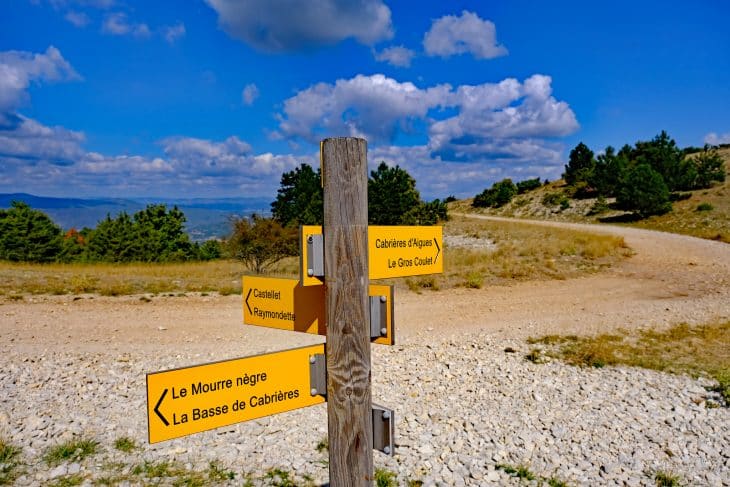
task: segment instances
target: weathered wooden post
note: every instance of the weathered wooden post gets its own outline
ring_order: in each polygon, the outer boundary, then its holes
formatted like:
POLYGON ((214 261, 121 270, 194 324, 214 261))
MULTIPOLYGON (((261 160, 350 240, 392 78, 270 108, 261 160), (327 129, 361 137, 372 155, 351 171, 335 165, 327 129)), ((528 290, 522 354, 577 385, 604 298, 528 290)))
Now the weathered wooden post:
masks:
POLYGON ((330 486, 343 487, 372 485, 373 471, 370 329, 368 290, 368 266, 367 141, 356 138, 329 138, 321 143, 322 174, 324 190, 324 237, 325 297, 327 321, 326 347, 327 377, 327 396, 330 486))

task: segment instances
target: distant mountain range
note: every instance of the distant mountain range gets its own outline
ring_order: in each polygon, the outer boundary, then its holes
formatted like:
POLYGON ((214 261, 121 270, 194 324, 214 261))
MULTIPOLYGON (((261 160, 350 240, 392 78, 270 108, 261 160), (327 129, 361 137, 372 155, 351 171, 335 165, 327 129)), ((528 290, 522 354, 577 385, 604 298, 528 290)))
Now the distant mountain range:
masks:
POLYGON ((147 198, 121 199, 117 198, 91 199, 43 197, 24 193, 0 194, 0 208, 8 208, 13 201, 23 201, 33 208, 42 211, 50 216, 56 224, 65 229, 89 227, 94 227, 109 214, 113 217, 124 211, 131 215, 151 204, 164 204, 171 208, 175 205, 184 212, 187 218, 186 230, 193 240, 200 241, 227 235, 230 231, 229 220, 231 216, 245 216, 254 213, 269 215, 271 198, 262 197, 173 199, 147 198))

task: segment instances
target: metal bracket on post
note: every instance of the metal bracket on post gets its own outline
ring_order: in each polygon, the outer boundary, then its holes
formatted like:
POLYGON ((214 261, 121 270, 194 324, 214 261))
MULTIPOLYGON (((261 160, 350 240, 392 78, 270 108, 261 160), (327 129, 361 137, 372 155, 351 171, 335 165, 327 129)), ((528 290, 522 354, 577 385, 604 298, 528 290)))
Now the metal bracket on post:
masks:
POLYGON ((371 339, 376 339, 387 335, 387 296, 369 296, 370 310, 370 335, 371 339))
POLYGON ((309 357, 310 365, 310 395, 314 396, 316 395, 320 395, 326 398, 327 394, 326 365, 326 358, 325 354, 314 354, 309 357))
POLYGON ((373 449, 384 453, 391 456, 394 454, 394 411, 385 407, 373 404, 372 409, 373 439, 373 449))
POLYGON ((306 244, 308 266, 307 271, 307 276, 321 278, 325 276, 324 267, 324 242, 322 234, 311 234, 307 236, 307 246, 306 244))

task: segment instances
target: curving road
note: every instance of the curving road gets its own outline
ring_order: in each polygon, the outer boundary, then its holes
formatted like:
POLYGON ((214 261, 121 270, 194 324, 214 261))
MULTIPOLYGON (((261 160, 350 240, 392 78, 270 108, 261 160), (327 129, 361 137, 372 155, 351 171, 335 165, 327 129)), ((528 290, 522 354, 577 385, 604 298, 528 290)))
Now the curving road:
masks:
POLYGON ((517 283, 511 286, 486 288, 481 290, 459 289, 438 293, 436 300, 427 293, 420 295, 407 294, 396 297, 400 329, 408 332, 447 332, 464 328, 481 329, 487 332, 516 337, 554 333, 598 333, 619 328, 672 325, 680 322, 697 323, 730 319, 730 245, 688 236, 626 227, 531 220, 519 220, 481 215, 456 214, 463 217, 498 221, 514 221, 549 227, 569 228, 622 237, 636 254, 613 268, 595 275, 562 281, 544 281, 517 283))

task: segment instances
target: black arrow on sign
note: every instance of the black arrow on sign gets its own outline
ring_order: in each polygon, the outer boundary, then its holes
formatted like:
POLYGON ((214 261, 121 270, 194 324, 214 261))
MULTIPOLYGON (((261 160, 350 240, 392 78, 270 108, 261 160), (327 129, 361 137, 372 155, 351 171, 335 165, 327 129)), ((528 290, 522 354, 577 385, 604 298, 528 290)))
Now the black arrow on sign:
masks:
POLYGON ((434 264, 435 264, 437 260, 440 253, 440 247, 436 238, 434 236, 434 241, 437 248, 437 252, 436 256, 434 260, 434 264))
POLYGON ((162 421, 165 425, 165 426, 169 426, 169 423, 167 419, 163 416, 159 410, 159 408, 163 400, 167 393, 168 389, 166 388, 163 392, 156 405, 154 409, 154 411, 157 415, 162 421))
POLYGON ((252 289, 249 289, 249 291, 246 297, 245 302, 246 306, 248 309, 250 314, 253 314, 251 309, 248 303, 248 301, 252 291, 252 289))

